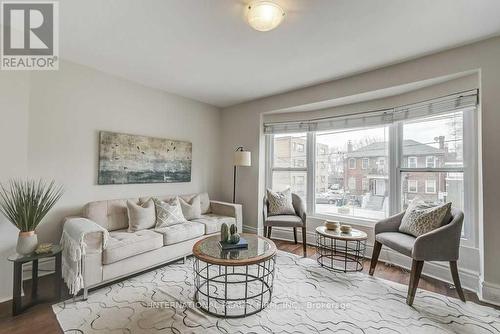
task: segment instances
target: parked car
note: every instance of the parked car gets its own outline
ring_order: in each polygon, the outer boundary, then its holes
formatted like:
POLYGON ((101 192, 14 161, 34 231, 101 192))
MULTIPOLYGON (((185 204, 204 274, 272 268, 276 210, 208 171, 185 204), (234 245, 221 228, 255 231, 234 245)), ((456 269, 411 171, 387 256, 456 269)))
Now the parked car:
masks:
POLYGON ((316 204, 334 204, 338 206, 343 205, 347 202, 346 196, 344 192, 341 190, 336 190, 334 191, 328 191, 323 193, 317 194, 316 199, 316 204))

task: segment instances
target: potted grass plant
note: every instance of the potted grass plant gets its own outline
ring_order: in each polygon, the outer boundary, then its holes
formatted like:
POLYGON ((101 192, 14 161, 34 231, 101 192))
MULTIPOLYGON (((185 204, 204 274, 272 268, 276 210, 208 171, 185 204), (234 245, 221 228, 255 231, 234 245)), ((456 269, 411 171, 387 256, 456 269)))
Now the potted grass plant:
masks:
POLYGON ((48 183, 41 180, 37 181, 33 180, 10 180, 7 185, 0 184, 0 212, 15 226, 20 230, 18 238, 16 250, 18 254, 24 255, 31 254, 36 248, 38 244, 37 237, 35 230, 45 216, 60 198, 63 192, 62 187, 56 185, 54 181, 48 183))

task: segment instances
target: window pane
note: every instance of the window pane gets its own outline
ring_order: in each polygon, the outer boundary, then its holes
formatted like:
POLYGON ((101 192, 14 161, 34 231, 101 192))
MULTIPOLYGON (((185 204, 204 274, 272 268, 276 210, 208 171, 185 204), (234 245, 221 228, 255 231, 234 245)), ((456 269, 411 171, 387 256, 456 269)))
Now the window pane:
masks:
POLYGON ((272 174, 272 186, 273 190, 278 191, 284 190, 289 187, 293 193, 296 193, 306 201, 307 179, 307 172, 285 171, 274 171, 272 174))
POLYGON ((304 132, 300 134, 275 135, 273 141, 273 168, 305 168, 307 165, 306 161, 307 141, 307 136, 304 132))
POLYGON ((406 209, 410 201, 418 196, 428 204, 435 205, 451 202, 453 207, 463 210, 464 202, 464 191, 463 172, 450 173, 440 172, 401 172, 402 198, 402 208, 406 209))
MULTIPOLYGON (((296 168, 307 169, 307 133, 301 133, 297 134, 273 135, 273 168, 296 168)), ((307 201, 306 197, 307 191, 307 171, 279 171, 273 170, 271 184, 273 190, 277 191, 281 191, 289 187, 293 193, 297 194, 307 201)))
POLYGON ((452 167, 463 167, 463 112, 457 112, 451 114, 441 115, 404 123, 403 128, 403 146, 402 167, 411 168, 429 168, 452 167))
POLYGON ((389 203, 388 202, 389 189, 388 178, 388 129, 384 127, 366 129, 318 132, 316 136, 316 182, 315 211, 320 214, 338 214, 371 219, 379 219, 387 216, 389 203))

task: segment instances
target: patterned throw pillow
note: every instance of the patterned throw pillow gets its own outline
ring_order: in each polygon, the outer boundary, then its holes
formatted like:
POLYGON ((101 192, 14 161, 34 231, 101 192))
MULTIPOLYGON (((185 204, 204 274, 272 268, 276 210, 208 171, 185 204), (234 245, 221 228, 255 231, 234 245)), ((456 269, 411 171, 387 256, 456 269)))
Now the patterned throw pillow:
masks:
POLYGON ((189 201, 185 201, 182 197, 178 197, 184 217, 188 220, 196 219, 201 217, 201 212, 200 195, 196 195, 189 201))
POLYGON ((177 197, 167 201, 161 201, 156 198, 152 198, 155 205, 156 213, 156 228, 161 228, 170 226, 185 222, 187 222, 182 212, 181 206, 177 197))
POLYGON ((292 204, 292 197, 290 187, 281 192, 275 192, 267 188, 268 210, 268 216, 279 215, 296 215, 295 210, 292 204))
POLYGON ((416 237, 420 236, 442 226, 444 219, 448 216, 451 209, 451 203, 447 203, 439 206, 430 206, 420 199, 416 198, 409 204, 403 217, 399 230, 401 232, 412 235, 416 237))
POLYGON ((146 202, 139 205, 132 201, 127 200, 127 209, 128 219, 129 223, 128 232, 133 232, 154 227, 155 225, 155 207, 151 199, 146 202))

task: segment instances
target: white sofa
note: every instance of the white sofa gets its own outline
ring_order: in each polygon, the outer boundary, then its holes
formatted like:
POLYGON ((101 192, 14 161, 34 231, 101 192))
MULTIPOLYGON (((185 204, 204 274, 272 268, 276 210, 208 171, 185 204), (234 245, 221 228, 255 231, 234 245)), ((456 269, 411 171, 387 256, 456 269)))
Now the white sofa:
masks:
MULTIPOLYGON (((201 193, 201 199, 202 217, 185 223, 175 225, 158 230, 152 229, 128 232, 128 218, 126 200, 133 200, 138 203, 148 198, 122 199, 91 202, 85 205, 83 212, 83 217, 103 227, 110 232, 106 248, 103 247, 103 232, 88 233, 85 239, 87 251, 82 263, 85 289, 84 294, 86 295, 88 289, 170 262, 183 258, 192 253, 192 247, 196 241, 220 231, 222 223, 235 224, 241 232, 242 226, 242 210, 241 205, 209 200, 208 193, 201 193)), ((189 201, 195 194, 178 196, 189 201)), ((167 200, 175 196, 170 195, 157 197, 162 200, 167 200)), ((67 221, 76 217, 67 217, 67 221)))

